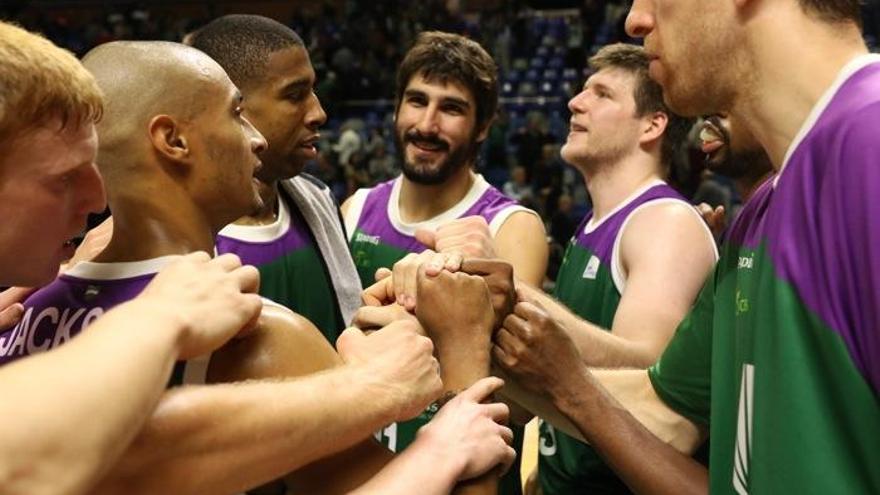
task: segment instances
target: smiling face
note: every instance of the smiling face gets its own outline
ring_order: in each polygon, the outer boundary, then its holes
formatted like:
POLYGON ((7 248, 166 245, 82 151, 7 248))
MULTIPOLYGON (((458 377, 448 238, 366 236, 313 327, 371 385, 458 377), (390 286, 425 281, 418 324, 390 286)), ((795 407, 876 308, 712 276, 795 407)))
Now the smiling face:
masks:
POLYGON ((709 2, 702 0, 635 0, 626 21, 626 30, 633 37, 644 38, 644 46, 651 59, 649 71, 652 78, 662 86, 667 105, 678 114, 689 116, 703 115, 729 109, 735 102, 738 93, 746 87, 748 79, 741 76, 749 71, 743 71, 741 29, 736 23, 735 2, 709 2))
POLYGON ((401 158, 404 177, 416 183, 430 185, 442 184, 457 172, 473 162, 480 142, 486 138, 487 129, 476 130, 476 105, 472 94, 462 85, 450 80, 445 84, 438 81, 428 81, 420 74, 416 74, 406 86, 395 115, 395 137, 401 158))
POLYGON ((301 173, 307 161, 317 158, 316 144, 319 137, 318 128, 326 122, 326 115, 314 91, 315 74, 305 47, 293 46, 272 53, 266 63, 265 75, 242 89, 246 99, 245 115, 267 139, 270 147, 262 156, 264 166, 258 175, 262 181, 269 183, 293 177, 301 173))
POLYGON ((57 274, 60 262, 73 255, 73 245, 68 241, 85 228, 87 215, 103 211, 106 205, 103 183, 96 167, 97 135, 93 124, 70 125, 61 130, 60 119, 53 119, 43 126, 27 131, 1 146, 0 159, 0 215, 4 220, 4 227, 0 231, 0 247, 4 255, 0 258, 0 284, 7 285, 39 286, 52 280, 57 274))
POLYGON ((615 162, 638 148, 643 119, 637 115, 634 93, 636 78, 632 73, 622 69, 610 68, 601 70, 590 77, 586 82, 581 92, 569 101, 568 106, 572 113, 570 124, 570 132, 561 152, 562 158, 567 162, 580 168, 592 169, 598 166, 615 162))

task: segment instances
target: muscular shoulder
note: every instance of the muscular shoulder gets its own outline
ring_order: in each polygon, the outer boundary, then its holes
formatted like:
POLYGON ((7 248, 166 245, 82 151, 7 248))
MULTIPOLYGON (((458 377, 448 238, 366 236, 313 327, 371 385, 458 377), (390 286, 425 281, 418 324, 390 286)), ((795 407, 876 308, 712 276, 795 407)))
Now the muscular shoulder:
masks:
POLYGON ((341 362, 333 347, 310 321, 286 308, 266 304, 258 322, 256 331, 244 338, 234 340, 212 355, 209 371, 209 380, 213 382, 224 382, 277 377, 289 377, 311 374, 337 365, 341 362))
POLYGON ((514 232, 531 236, 538 235, 541 240, 545 233, 545 227, 542 220, 534 211, 526 209, 521 209, 511 213, 507 219, 499 226, 496 237, 514 232))
POLYGON ((717 253, 712 235, 703 221, 692 206, 682 201, 669 200, 648 203, 633 212, 626 222, 621 241, 621 254, 624 265, 637 263, 642 259, 668 255, 680 258, 694 256, 710 258, 714 262, 717 257, 717 253))

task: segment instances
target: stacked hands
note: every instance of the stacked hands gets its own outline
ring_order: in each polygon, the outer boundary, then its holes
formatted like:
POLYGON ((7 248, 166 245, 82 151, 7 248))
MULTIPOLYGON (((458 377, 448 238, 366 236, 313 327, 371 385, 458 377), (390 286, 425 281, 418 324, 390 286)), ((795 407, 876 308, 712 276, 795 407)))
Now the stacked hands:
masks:
MULTIPOLYGON (((410 254, 390 268, 377 270, 375 283, 364 290, 362 297, 364 305, 355 315, 353 325, 364 330, 382 329, 378 334, 403 323, 422 336, 425 348, 433 347, 443 383, 472 383, 489 374, 493 364, 524 387, 543 396, 564 394, 560 378, 571 375, 570 371, 582 365, 578 352, 570 338, 533 296, 538 290, 515 281, 512 265, 493 258, 491 238, 485 220, 472 218, 455 221, 431 233, 419 232, 418 237, 429 246, 443 246, 441 253, 430 249, 418 254, 410 254)), ((498 410, 495 420, 508 414, 506 405, 495 404, 498 410)), ((490 392, 479 397, 472 396, 474 401, 488 399, 490 392)), ((443 408, 462 407, 466 401, 456 406, 451 402, 443 408)), ((434 419, 438 428, 442 423, 443 415, 434 419)), ((494 391, 503 383, 496 378, 494 391)), ((420 410, 416 407, 407 412, 414 414, 420 410)))
POLYGON ((479 362, 485 366, 495 365, 527 389, 543 396, 553 397, 556 390, 564 385, 559 379, 571 374, 567 370, 577 369, 582 362, 575 346, 568 335, 543 307, 534 295, 538 290, 514 279, 512 265, 500 260, 467 258, 458 253, 441 253, 427 250, 419 254, 411 254, 395 264, 392 270, 380 269, 376 275, 377 281, 362 293, 364 305, 356 314, 352 324, 363 329, 376 329, 397 321, 419 322, 418 330, 433 341, 441 365, 454 359, 466 359, 479 362))
MULTIPOLYGON (((531 295, 538 290, 515 282, 511 264, 497 260, 488 226, 482 216, 454 220, 434 231, 419 230, 417 237, 431 249, 405 257, 391 268, 378 270, 375 283, 362 292, 363 306, 355 315, 352 326, 338 338, 336 348, 345 364, 359 368, 359 376, 374 377, 375 396, 387 399, 390 421, 403 421, 417 416, 446 390, 460 391, 419 434, 415 444, 427 452, 448 452, 460 480, 470 479, 499 466, 500 475, 513 463, 512 432, 506 425, 509 415, 508 405, 488 402, 503 385, 502 379, 489 376, 493 364, 530 391, 546 396, 561 392, 559 380, 582 363, 570 338, 531 295)), ((205 253, 193 253, 165 267, 132 304, 148 305, 150 311, 174 319, 189 314, 189 321, 176 321, 185 328, 180 341, 179 359, 187 359, 213 351, 231 338, 246 336, 258 318, 263 303, 257 294, 260 276, 255 268, 242 265, 234 254, 211 258, 205 253), (203 297, 208 290, 214 297, 203 297), (177 311, 184 305, 189 311, 177 311)), ((13 326, 21 316, 20 302, 31 290, 14 288, 0 294, 2 326, 13 326)), ((107 239, 92 236, 81 251, 92 250, 81 259, 91 259, 96 243, 102 247, 107 239)))
POLYGON ((423 230, 417 231, 417 238, 429 247, 436 247, 440 252, 429 249, 419 254, 409 254, 390 269, 379 269, 376 274, 376 282, 364 290, 362 297, 365 306, 355 315, 354 324, 363 329, 374 329, 398 320, 418 321, 428 337, 433 340, 441 364, 456 357, 474 359, 485 357, 485 364, 497 366, 524 387, 541 395, 552 397, 555 390, 563 385, 559 379, 568 375, 582 363, 576 347, 567 334, 542 306, 536 296, 539 290, 514 279, 513 267, 509 263, 496 259, 488 226, 482 217, 468 217, 447 223, 433 232, 423 230))

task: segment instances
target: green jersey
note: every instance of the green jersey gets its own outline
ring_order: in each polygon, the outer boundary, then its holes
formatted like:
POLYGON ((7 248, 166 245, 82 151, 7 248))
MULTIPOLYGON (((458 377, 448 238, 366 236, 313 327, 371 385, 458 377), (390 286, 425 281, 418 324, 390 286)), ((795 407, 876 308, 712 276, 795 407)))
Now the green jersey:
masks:
POLYGON ((238 254, 243 263, 256 266, 260 273, 260 294, 281 304, 306 318, 316 326, 333 346, 344 327, 336 296, 327 267, 304 218, 288 196, 286 189, 279 187, 278 212, 276 221, 269 225, 249 226, 231 224, 222 229, 216 239, 217 254, 230 253, 238 254))
MULTIPOLYGON (((508 217, 518 211, 528 211, 487 183, 481 176, 477 175, 473 185, 460 202, 445 212, 430 220, 416 224, 407 224, 401 220, 398 209, 401 177, 382 183, 370 189, 360 189, 353 197, 345 218, 345 223, 354 260, 364 286, 373 284, 375 271, 381 267, 389 267, 410 253, 419 253, 426 249, 415 237, 416 228, 435 228, 448 221, 463 217, 477 215, 485 217, 493 236, 508 217)), ((434 410, 428 409, 412 420, 390 425, 377 434, 377 438, 392 450, 399 452, 413 441, 418 429, 433 418, 434 410)), ((515 464, 500 482, 499 491, 503 494, 517 494, 521 492, 519 459, 524 431, 522 427, 514 427, 514 443, 518 456, 515 464)))
MULTIPOLYGON (((588 214, 569 243, 558 274, 555 297, 580 317, 604 329, 610 329, 626 282, 626 278, 619 259, 619 243, 627 222, 637 210, 648 205, 669 202, 683 202, 683 198, 669 186, 658 180, 635 192, 604 218, 594 222, 592 213, 588 214)), ((590 446, 554 429, 550 424, 542 422, 540 426, 539 456, 539 479, 543 492, 547 495, 586 493, 630 493, 624 485, 590 446)), ((711 242, 711 234, 707 231, 707 242, 711 242)))
POLYGON ((880 444, 880 211, 876 201, 880 188, 880 143, 875 132, 880 126, 880 57, 865 56, 850 63, 815 108, 791 146, 778 177, 760 187, 731 227, 718 265, 691 315, 683 322, 661 359, 648 372, 656 392, 669 406, 696 422, 710 427, 710 481, 712 494, 784 493, 851 494, 880 493, 880 463, 875 455, 880 444))

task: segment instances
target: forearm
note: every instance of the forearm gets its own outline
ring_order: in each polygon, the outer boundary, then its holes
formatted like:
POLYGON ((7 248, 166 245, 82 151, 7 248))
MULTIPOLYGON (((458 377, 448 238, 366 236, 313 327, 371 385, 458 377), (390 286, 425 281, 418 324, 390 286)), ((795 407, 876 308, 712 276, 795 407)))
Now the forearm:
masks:
POLYGON ((448 495, 452 489, 461 469, 455 456, 439 455, 426 443, 420 443, 418 439, 402 453, 396 456, 385 468, 359 489, 350 493, 354 495, 409 495, 416 493, 423 495, 448 495))
POLYGON ((589 367, 604 368, 646 368, 656 361, 656 352, 647 346, 635 341, 622 338, 598 326, 584 320, 573 313, 563 305, 545 293, 527 284, 519 282, 517 288, 527 293, 529 298, 537 301, 544 307, 553 318, 560 322, 563 328, 574 342, 584 361, 589 367))
POLYGON ((478 342, 474 343, 464 342, 455 342, 451 343, 455 348, 437 348, 438 358, 440 365, 444 391, 457 392, 468 387, 480 379, 489 375, 490 361, 490 352, 488 342, 478 342))
MULTIPOLYGON (((654 392, 645 370, 593 370, 592 375, 604 389, 605 393, 609 395, 655 436, 684 454, 690 455, 697 449, 704 439, 704 431, 688 420, 665 405, 654 392)), ((494 369, 492 373, 505 380, 505 385, 500 394, 502 398, 518 404, 551 424, 557 429, 581 441, 586 441, 579 427, 567 416, 560 411, 553 402, 546 397, 528 392, 515 381, 499 369, 494 369)))
POLYGON ((0 370, 0 382, 7 400, 0 402, 0 416, 7 419, 0 427, 0 467, 0 484, 6 493, 83 493, 89 491, 140 430, 162 393, 177 355, 180 331, 172 320, 160 320, 158 315, 148 321, 142 318, 131 318, 132 310, 138 312, 142 303, 135 301, 118 307, 93 323, 87 331, 58 349, 19 361, 0 370))
MULTIPOLYGON (((489 341, 487 337, 484 341, 478 338, 471 341, 457 339, 447 345, 437 347, 439 361, 441 366, 441 375, 445 392, 456 393, 470 386, 480 379, 489 375, 490 363, 489 341)), ((457 495, 491 495, 497 493, 497 487, 498 477, 491 472, 478 478, 460 483, 453 492, 457 495)), ((465 335, 479 335, 486 331, 480 328, 476 328, 465 335)))
POLYGON ((600 386, 589 371, 583 369, 580 374, 582 386, 579 394, 559 394, 553 404, 580 429, 583 435, 633 491, 642 494, 708 494, 708 473, 706 469, 687 455, 681 453, 651 433, 600 386))
POLYGON ((394 454, 371 437, 363 441, 352 448, 323 458, 288 475, 285 480, 289 493, 295 493, 321 495, 342 495, 362 486, 383 470, 394 458, 394 454))
POLYGON ((136 486, 143 493, 235 493, 283 475, 315 460, 350 447, 369 436, 373 431, 395 419, 395 407, 382 399, 392 394, 364 380, 358 367, 342 367, 305 377, 283 381, 262 381, 183 388, 167 393, 145 428, 102 487, 105 493, 132 493, 130 487, 136 486))

